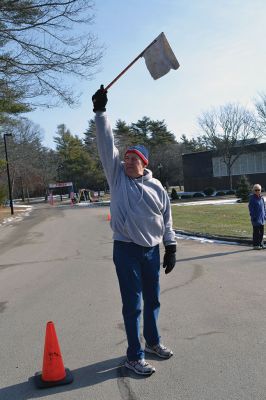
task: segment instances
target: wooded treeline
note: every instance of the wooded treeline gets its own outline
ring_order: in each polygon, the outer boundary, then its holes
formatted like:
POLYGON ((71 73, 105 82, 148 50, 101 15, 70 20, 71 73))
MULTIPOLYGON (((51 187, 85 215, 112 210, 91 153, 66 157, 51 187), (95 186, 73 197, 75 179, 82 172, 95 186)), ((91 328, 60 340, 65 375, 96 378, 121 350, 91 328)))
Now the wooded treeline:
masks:
MULTIPOLYGON (((153 171, 153 175, 160 180, 164 186, 181 186, 183 182, 182 161, 182 154, 190 152, 212 150, 223 157, 229 172, 234 162, 245 150, 246 145, 253 141, 257 141, 265 136, 266 118, 266 96, 262 96, 255 106, 257 111, 252 113, 239 105, 233 104, 228 104, 204 114, 199 118, 199 127, 202 133, 191 139, 182 134, 179 142, 174 133, 168 130, 165 121, 153 120, 146 116, 134 123, 128 124, 124 121, 118 120, 114 127, 115 144, 119 150, 122 159, 127 146, 134 144, 143 144, 149 149, 149 168, 153 171)), ((64 124, 58 126, 54 138, 56 150, 48 149, 42 145, 42 133, 40 127, 25 118, 20 118, 13 124, 9 125, 7 132, 13 135, 6 137, 13 196, 22 198, 36 196, 42 196, 47 194, 49 183, 62 182, 73 182, 76 193, 79 189, 102 190, 107 190, 108 187, 97 151, 95 124, 93 119, 88 121, 88 128, 81 136, 71 132, 64 124)), ((0 190, 7 192, 5 153, 3 137, 0 132, 0 190)))
MULTIPOLYGON (((56 150, 48 149, 42 145, 42 135, 40 127, 26 119, 21 119, 17 124, 9 127, 9 132, 13 135, 6 138, 10 174, 12 185, 13 197, 18 198, 47 195, 49 183, 62 182, 73 182, 75 191, 84 188, 94 190, 107 190, 108 187, 97 151, 95 126, 94 119, 88 120, 88 127, 81 138, 69 131, 64 124, 58 126, 54 139, 56 150)), ((140 120, 129 125, 119 119, 114 128, 115 144, 119 150, 122 158, 126 148, 132 144, 144 144, 150 151, 150 162, 149 166, 152 170, 155 177, 161 180, 165 186, 182 184, 182 168, 181 155, 185 146, 177 141, 174 134, 168 130, 164 121, 154 121, 145 116, 140 120)), ((0 140, 0 157, 2 161, 0 168, 0 184, 7 194, 6 170, 4 141, 0 140)))

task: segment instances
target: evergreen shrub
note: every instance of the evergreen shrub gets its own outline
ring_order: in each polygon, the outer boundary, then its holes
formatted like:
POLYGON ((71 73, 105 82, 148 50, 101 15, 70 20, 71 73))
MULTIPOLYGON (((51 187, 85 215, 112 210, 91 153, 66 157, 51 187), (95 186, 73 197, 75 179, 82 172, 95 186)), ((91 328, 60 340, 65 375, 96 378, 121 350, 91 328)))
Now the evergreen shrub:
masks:
POLYGON ((178 200, 179 199, 179 195, 177 193, 175 188, 173 188, 171 192, 171 199, 174 200, 178 200))
POLYGON ((241 202, 248 202, 250 194, 251 194, 251 185, 249 181, 246 176, 241 176, 241 177, 238 184, 235 195, 236 195, 237 198, 240 198, 241 202))
POLYGON ((204 189, 203 192, 206 196, 212 196, 214 193, 215 192, 215 188, 211 187, 208 187, 204 189))

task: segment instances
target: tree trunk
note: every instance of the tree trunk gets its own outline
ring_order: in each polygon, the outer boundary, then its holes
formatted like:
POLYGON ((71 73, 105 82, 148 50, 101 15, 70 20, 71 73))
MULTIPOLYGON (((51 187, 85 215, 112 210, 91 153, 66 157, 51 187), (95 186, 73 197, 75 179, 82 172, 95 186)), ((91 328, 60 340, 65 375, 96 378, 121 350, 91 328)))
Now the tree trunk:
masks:
POLYGON ((232 185, 233 187, 232 182, 232 178, 231 169, 231 165, 228 165, 227 163, 227 170, 229 182, 229 187, 232 191, 233 188, 232 185))

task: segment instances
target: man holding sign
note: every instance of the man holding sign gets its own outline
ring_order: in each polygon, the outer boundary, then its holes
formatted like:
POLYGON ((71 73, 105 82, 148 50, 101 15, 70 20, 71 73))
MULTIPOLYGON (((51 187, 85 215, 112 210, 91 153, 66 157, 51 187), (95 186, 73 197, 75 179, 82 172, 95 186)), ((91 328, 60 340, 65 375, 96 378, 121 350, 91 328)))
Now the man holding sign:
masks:
POLYGON ((156 369, 145 361, 144 353, 140 341, 140 325, 141 305, 142 297, 144 302, 143 315, 144 324, 143 335, 146 341, 145 351, 166 359, 172 356, 173 352, 161 343, 157 322, 160 308, 159 295, 160 256, 159 251, 159 244, 163 241, 165 252, 163 264, 166 274, 170 273, 175 266, 176 258, 176 245, 175 234, 172 228, 172 222, 170 202, 167 193, 159 181, 152 176, 152 172, 146 168, 149 160, 149 155, 147 149, 141 145, 130 146, 127 150, 121 162, 118 151, 114 144, 113 133, 105 112, 105 108, 107 101, 106 91, 102 88, 93 95, 98 150, 111 191, 111 225, 114 241, 113 258, 118 278, 123 306, 122 310, 128 343, 126 367, 141 375, 151 375, 156 369))
POLYGON ((107 91, 140 57, 144 57, 147 68, 154 79, 158 79, 173 69, 177 69, 179 65, 164 34, 162 32, 147 48, 104 89, 103 85, 92 97, 93 109, 95 113, 96 135, 99 154, 111 192, 111 225, 114 241, 113 258, 119 283, 123 307, 122 311, 128 344, 125 367, 141 375, 151 375, 156 369, 145 360, 145 352, 154 354, 161 358, 167 359, 174 355, 172 351, 161 343, 158 325, 158 318, 160 306, 159 298, 160 288, 159 284, 160 266, 159 244, 163 242, 165 249, 163 264, 166 274, 170 273, 176 264, 176 246, 175 233, 172 228, 172 220, 169 196, 159 181, 152 176, 152 172, 147 167, 149 160, 149 152, 143 145, 130 146, 126 151, 121 162, 118 150, 115 146, 112 129, 106 115, 107 91), (140 341, 140 320, 142 298, 143 300, 143 335, 146 342, 144 350, 140 341))

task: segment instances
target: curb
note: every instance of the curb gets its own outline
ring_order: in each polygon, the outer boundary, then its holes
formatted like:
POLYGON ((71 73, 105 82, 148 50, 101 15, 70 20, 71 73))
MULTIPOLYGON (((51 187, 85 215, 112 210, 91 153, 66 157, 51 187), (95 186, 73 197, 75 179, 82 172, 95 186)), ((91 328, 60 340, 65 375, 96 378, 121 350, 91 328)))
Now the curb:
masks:
POLYGON ((95 208, 100 207, 106 207, 104 206, 110 207, 110 201, 104 201, 100 202, 89 202, 91 203, 84 202, 76 204, 74 204, 74 206, 83 207, 95 208))
POLYGON ((248 238, 244 238, 229 236, 225 236, 215 235, 205 234, 197 232, 190 232, 182 230, 178 230, 174 229, 175 233, 180 235, 193 237, 191 236, 202 238, 218 241, 223 242, 227 241, 225 242, 235 243, 241 245, 251 245, 253 244, 252 239, 248 238))

